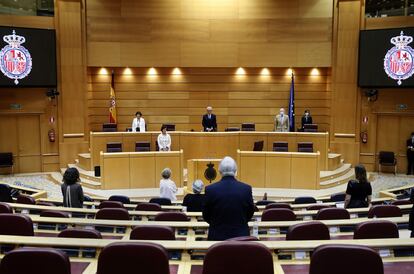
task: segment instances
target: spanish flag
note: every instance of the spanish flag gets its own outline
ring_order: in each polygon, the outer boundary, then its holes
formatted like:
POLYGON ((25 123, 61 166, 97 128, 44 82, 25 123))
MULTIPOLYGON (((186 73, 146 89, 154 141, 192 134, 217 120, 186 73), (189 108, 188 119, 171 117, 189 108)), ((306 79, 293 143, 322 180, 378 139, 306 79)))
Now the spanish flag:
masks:
POLYGON ((111 80, 110 93, 110 97, 109 116, 109 122, 112 123, 117 123, 116 104, 115 94, 114 85, 114 72, 112 69, 111 80))

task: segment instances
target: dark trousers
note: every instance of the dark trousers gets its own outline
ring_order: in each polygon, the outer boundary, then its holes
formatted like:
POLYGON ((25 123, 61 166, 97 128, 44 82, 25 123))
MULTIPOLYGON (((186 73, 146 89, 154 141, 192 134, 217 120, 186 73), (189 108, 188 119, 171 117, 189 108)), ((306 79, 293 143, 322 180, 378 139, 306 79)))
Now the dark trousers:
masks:
POLYGON ((414 229, 412 232, 411 230, 411 234, 410 237, 413 238, 414 238, 414 229))
POLYGON ((408 156, 407 158, 408 164, 407 171, 407 175, 414 174, 413 168, 414 170, 414 156, 408 156))

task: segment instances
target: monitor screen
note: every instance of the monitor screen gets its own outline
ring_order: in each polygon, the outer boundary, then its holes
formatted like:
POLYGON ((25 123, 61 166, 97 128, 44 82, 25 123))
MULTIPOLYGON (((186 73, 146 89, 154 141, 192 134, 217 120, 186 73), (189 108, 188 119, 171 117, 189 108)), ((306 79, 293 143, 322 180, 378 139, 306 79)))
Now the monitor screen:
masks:
POLYGON ((413 46, 414 28, 398 28, 394 29, 366 30, 360 32, 358 83, 360 87, 373 88, 414 87, 414 53, 413 46))
POLYGON ((57 85, 56 60, 56 47, 55 30, 8 27, 0 26, 0 87, 54 87, 57 85))

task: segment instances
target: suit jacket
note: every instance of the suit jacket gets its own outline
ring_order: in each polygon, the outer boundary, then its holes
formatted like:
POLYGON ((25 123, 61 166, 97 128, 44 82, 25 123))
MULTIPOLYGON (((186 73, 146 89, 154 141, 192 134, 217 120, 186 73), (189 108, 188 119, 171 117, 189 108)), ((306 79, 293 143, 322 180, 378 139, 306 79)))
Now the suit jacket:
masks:
POLYGON ((289 132, 290 124, 289 120, 289 116, 285 114, 283 115, 283 119, 280 114, 277 114, 275 120, 275 131, 282 132, 289 132))
POLYGON ((217 131, 217 127, 216 116, 215 114, 211 114, 211 118, 209 120, 208 115, 209 114, 205 114, 204 116, 203 114, 202 124, 204 131, 208 131, 205 129, 209 128, 213 128, 213 131, 217 131))
POLYGON ((410 140, 409 138, 406 142, 407 150, 407 157, 411 158, 409 159, 414 159, 414 151, 413 151, 409 149, 408 150, 408 146, 410 146, 414 147, 414 143, 411 137, 410 140))
POLYGON ((254 206, 251 186, 238 181, 233 176, 225 176, 218 182, 206 187, 205 192, 205 200, 203 213, 203 217, 206 222, 209 223, 208 240, 220 241, 235 237, 250 235, 248 224, 252 217, 254 212, 254 206))
MULTIPOLYGON (((409 217, 409 230, 414 231, 414 204, 410 212, 409 217)), ((411 188, 410 199, 410 201, 414 203, 414 188, 411 188)))
POLYGON ((310 116, 307 117, 304 115, 301 120, 302 129, 304 129, 304 125, 306 124, 310 124, 314 123, 312 121, 312 117, 310 116))

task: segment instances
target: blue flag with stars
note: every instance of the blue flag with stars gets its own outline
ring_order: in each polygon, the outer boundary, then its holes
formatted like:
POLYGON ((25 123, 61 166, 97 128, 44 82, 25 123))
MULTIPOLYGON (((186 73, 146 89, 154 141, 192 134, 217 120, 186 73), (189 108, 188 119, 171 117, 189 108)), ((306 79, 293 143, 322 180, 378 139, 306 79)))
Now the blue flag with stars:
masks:
POLYGON ((288 112, 290 124, 290 128, 289 130, 290 132, 294 132, 295 130, 295 114, 294 95, 294 76, 292 73, 291 80, 290 94, 289 103, 289 107, 288 112))

